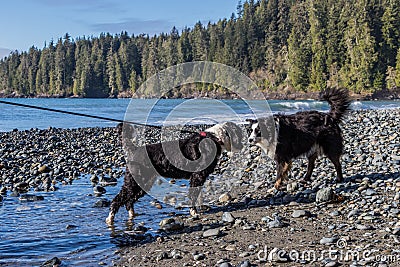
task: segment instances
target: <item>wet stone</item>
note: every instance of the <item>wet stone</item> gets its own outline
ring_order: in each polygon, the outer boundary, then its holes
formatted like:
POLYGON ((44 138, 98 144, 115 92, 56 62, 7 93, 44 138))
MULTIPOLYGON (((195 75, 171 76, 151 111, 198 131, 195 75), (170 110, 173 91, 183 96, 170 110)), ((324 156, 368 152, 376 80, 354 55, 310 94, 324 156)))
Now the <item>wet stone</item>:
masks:
POLYGON ((106 189, 104 187, 100 186, 95 186, 93 189, 93 191, 96 196, 100 196, 106 193, 106 189))
POLYGON ((7 193, 7 188, 5 187, 1 187, 0 190, 0 195, 6 195, 7 193))
POLYGON ((40 266, 43 267, 56 267, 60 266, 62 262, 61 261, 59 258, 55 257, 45 262, 40 266))
POLYGON ((20 196, 19 200, 21 201, 25 201, 30 202, 40 201, 44 200, 44 197, 42 196, 33 195, 29 194, 25 194, 25 195, 20 196))
POLYGON ((79 226, 73 225, 68 224, 66 227, 67 230, 69 230, 77 228, 79 226))
POLYGON ((100 199, 99 200, 95 202, 94 207, 99 208, 109 207, 111 204, 111 203, 108 199, 102 198, 100 199))

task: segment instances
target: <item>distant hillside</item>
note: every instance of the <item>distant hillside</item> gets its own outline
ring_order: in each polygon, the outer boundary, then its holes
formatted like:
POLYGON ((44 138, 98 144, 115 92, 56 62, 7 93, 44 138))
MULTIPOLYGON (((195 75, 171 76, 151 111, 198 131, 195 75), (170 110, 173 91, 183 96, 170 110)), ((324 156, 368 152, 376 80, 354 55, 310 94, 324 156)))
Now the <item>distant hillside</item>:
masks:
MULTIPOLYGON (((249 0, 243 3, 239 2, 236 12, 230 17, 205 25, 199 22, 192 28, 187 28, 180 32, 173 28, 171 32, 152 36, 145 35, 131 36, 125 32, 115 35, 104 33, 98 37, 71 39, 68 33, 56 42, 51 42, 41 50, 33 46, 29 51, 14 52, 4 60, 0 60, 0 91, 3 95, 26 96, 59 96, 104 97, 133 96, 140 84, 158 71, 178 63, 205 60, 218 62, 234 67, 250 76, 262 89, 270 94, 285 95, 317 92, 327 87, 346 87, 355 95, 371 94, 383 91, 389 93, 400 86, 400 0, 363 0, 359 1, 337 0, 263 0, 257 1, 249 0)), ((196 86, 202 95, 217 97, 227 92, 213 85, 196 86)), ((192 92, 177 90, 170 97, 190 96, 192 92)), ((153 92, 144 92, 144 97, 152 96, 153 92)))

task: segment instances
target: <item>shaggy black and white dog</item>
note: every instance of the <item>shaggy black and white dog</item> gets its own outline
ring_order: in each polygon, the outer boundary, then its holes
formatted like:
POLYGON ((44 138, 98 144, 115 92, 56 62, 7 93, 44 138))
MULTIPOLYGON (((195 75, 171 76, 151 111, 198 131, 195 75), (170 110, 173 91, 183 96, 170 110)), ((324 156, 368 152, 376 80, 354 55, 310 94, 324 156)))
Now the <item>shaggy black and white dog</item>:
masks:
POLYGON ((282 182, 286 181, 293 160, 301 156, 306 156, 308 159, 308 167, 304 180, 310 180, 315 164, 316 159, 322 154, 326 155, 333 164, 337 173, 336 181, 341 182, 343 178, 340 158, 343 152, 343 139, 339 125, 345 113, 348 111, 350 103, 348 92, 342 89, 328 89, 321 93, 321 99, 327 101, 330 106, 330 111, 326 113, 315 111, 304 111, 289 115, 279 114, 269 118, 265 118, 251 121, 251 132, 248 139, 249 142, 258 146, 272 159, 274 159, 277 165, 277 179, 275 185, 275 189, 281 189, 282 182))
POLYGON ((190 137, 173 141, 169 141, 151 144, 139 147, 135 147, 132 142, 133 128, 127 124, 118 124, 117 129, 121 137, 127 163, 123 186, 120 191, 112 201, 109 215, 106 220, 107 224, 112 224, 115 216, 121 206, 125 205, 131 219, 134 215, 134 203, 151 189, 155 181, 157 176, 186 179, 190 179, 189 197, 191 204, 190 213, 193 215, 197 213, 195 206, 197 198, 206 179, 214 170, 223 151, 235 152, 242 149, 242 135, 241 130, 235 123, 227 122, 228 123, 218 124, 202 132, 192 134, 190 137))

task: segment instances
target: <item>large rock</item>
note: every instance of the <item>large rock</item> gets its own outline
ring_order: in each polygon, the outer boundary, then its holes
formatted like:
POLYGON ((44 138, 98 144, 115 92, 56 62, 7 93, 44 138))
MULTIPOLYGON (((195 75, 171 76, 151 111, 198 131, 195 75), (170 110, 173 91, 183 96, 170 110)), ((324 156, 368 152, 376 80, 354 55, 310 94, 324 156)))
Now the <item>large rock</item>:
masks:
POLYGON ((318 191, 316 195, 316 201, 317 203, 330 202, 335 200, 336 196, 332 188, 328 187, 327 188, 323 188, 318 191))

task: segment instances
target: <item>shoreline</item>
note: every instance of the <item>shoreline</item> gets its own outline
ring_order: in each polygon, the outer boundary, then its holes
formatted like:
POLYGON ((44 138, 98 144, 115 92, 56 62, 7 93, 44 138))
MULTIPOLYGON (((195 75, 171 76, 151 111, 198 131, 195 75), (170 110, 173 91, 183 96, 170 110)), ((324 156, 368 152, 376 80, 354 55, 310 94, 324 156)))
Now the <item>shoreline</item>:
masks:
POLYGON ((340 184, 331 183, 334 177, 334 167, 324 157, 318 160, 310 184, 302 185, 297 178, 305 175, 306 167, 304 159, 296 160, 291 172, 286 192, 276 195, 269 194, 268 189, 272 187, 275 175, 274 164, 253 147, 242 153, 245 158, 237 175, 231 173, 227 175, 235 186, 229 191, 230 197, 221 201, 216 200, 211 208, 203 212, 198 219, 194 219, 183 210, 170 218, 184 225, 177 231, 160 231, 159 235, 142 240, 135 239, 140 234, 132 232, 126 240, 126 246, 119 249, 120 259, 114 263, 114 267, 133 266, 217 266, 221 267, 238 266, 295 266, 313 264, 320 266, 339 266, 343 265, 360 266, 375 264, 381 266, 388 266, 400 260, 400 253, 396 248, 400 242, 400 213, 399 209, 400 189, 400 152, 399 119, 400 109, 373 111, 354 111, 347 116, 342 127, 345 138, 345 152, 342 158, 342 164, 344 168, 345 182, 340 184), (345 258, 347 252, 360 255, 358 259, 345 258), (309 259, 300 255, 313 255, 308 253, 315 253, 315 258, 309 259), (324 196, 327 191, 333 194, 324 196), (328 251, 334 254, 329 258, 328 251))
MULTIPOLYGON (((180 97, 173 97, 158 96, 150 97, 136 96, 125 92, 114 97, 102 97, 101 99, 113 98, 120 99, 148 99, 157 98, 180 99, 191 99, 195 98, 214 99, 235 99, 235 95, 225 95, 227 94, 220 95, 213 92, 210 93, 211 96, 207 95, 203 95, 198 93, 187 95, 180 95, 180 97)), ((272 91, 268 92, 263 92, 266 100, 319 100, 319 92, 291 92, 272 91)), ((351 100, 356 101, 368 101, 391 100, 400 100, 400 88, 398 89, 389 91, 387 90, 382 90, 377 92, 365 94, 357 94, 350 92, 350 96, 351 100)), ((0 92, 0 98, 84 98, 86 97, 72 95, 68 96, 62 95, 18 95, 14 93, 9 94, 5 94, 0 92)))
MULTIPOLYGON (((138 227, 117 236, 121 246, 118 251, 119 259, 113 262, 113 266, 217 266, 221 267, 238 266, 289 266, 310 264, 312 261, 292 261, 289 254, 283 254, 282 259, 264 257, 258 252, 265 251, 269 255, 271 251, 315 251, 320 256, 321 252, 336 247, 338 240, 345 240, 345 251, 371 251, 371 257, 397 255, 396 246, 400 245, 400 175, 400 108, 392 109, 350 111, 342 125, 345 141, 345 152, 342 158, 345 183, 333 184, 334 170, 332 164, 323 157, 317 161, 311 183, 304 185, 298 181, 306 172, 305 159, 295 160, 289 179, 288 190, 278 195, 267 193, 274 183, 275 171, 274 164, 255 147, 247 147, 230 159, 224 157, 216 171, 221 177, 219 187, 211 193, 213 203, 196 219, 190 217, 187 210, 178 210, 170 217, 184 224, 178 231, 160 231, 155 235, 148 234, 146 229, 138 227), (333 194, 328 202, 315 203, 319 191, 330 189, 333 194), (335 199, 334 195, 344 197, 335 199), (229 196, 221 198, 227 192, 229 196), (394 246, 385 246, 387 242, 394 246)), ((108 177, 115 175, 122 179, 123 172, 119 169, 125 166, 121 147, 113 128, 87 128, 66 129, 56 128, 1 132, 0 188, 6 187, 7 199, 15 190, 21 194, 27 190, 33 194, 39 190, 52 190, 52 186, 67 186, 81 175, 94 173, 108 177)), ((344 260, 328 260, 324 257, 314 263, 324 266, 337 266, 351 262, 344 260)), ((158 139, 156 131, 148 131, 141 142, 154 142, 158 139)), ((390 266, 390 262, 370 261, 381 266, 390 266)), ((153 219, 158 223, 165 215, 160 208, 160 216, 153 219)), ((134 221, 134 227, 139 225, 142 220, 139 215, 134 221)), ((364 264, 370 260, 362 258, 356 264, 364 264)), ((126 221, 116 221, 116 224, 123 225, 126 221)), ((202 125, 197 125, 192 128, 197 129, 202 125)))

